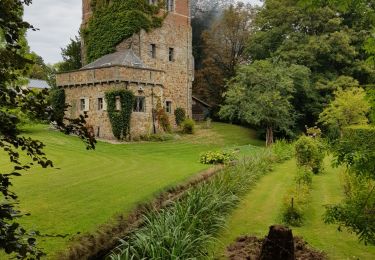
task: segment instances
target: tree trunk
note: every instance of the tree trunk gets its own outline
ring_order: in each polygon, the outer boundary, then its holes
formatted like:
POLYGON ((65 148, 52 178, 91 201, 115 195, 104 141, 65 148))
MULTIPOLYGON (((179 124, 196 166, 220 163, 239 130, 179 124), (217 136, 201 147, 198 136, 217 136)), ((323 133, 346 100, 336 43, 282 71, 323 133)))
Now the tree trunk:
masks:
POLYGON ((269 234, 265 239, 262 246, 261 253, 259 259, 262 260, 295 260, 294 247, 294 241, 292 231, 288 227, 278 225, 270 226, 269 234))
POLYGON ((273 135, 273 128, 271 127, 267 127, 266 132, 266 145, 267 147, 273 144, 274 140, 273 135))

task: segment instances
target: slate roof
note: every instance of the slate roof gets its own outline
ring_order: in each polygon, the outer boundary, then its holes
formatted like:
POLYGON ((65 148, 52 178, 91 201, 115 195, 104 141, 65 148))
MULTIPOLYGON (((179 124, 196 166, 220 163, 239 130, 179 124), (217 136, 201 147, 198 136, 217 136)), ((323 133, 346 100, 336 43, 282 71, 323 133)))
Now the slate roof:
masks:
POLYGON ((27 87, 29 89, 47 89, 52 88, 48 85, 47 81, 34 79, 29 79, 29 83, 24 86, 25 87, 27 87))
POLYGON ((111 54, 106 55, 89 64, 88 64, 81 69, 91 69, 104 67, 116 65, 126 66, 133 67, 141 68, 145 68, 145 66, 139 57, 130 49, 128 49, 128 50, 116 52, 111 54))
POLYGON ((200 103, 209 108, 213 107, 212 106, 205 102, 195 96, 192 96, 192 99, 200 103))

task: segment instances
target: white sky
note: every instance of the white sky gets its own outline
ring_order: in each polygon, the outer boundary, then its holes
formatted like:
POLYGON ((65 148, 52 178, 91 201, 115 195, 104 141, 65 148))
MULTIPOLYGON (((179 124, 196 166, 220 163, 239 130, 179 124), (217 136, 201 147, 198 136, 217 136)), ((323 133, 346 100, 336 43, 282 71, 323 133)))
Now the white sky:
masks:
MULTIPOLYGON (((66 46, 73 37, 78 34, 79 27, 80 27, 82 11, 82 0, 33 0, 33 4, 31 6, 25 7, 25 20, 40 30, 35 32, 29 30, 27 37, 31 50, 34 51, 43 58, 46 63, 55 63, 62 60, 61 55, 61 48, 66 46)), ((246 1, 255 4, 260 4, 260 0, 248 0, 246 1)))

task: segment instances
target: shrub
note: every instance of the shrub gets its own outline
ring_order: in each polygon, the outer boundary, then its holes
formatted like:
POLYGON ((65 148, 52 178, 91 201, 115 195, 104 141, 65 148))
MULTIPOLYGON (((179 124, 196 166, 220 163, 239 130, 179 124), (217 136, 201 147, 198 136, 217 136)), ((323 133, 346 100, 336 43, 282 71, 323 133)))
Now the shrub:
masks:
POLYGON ((65 98, 65 93, 64 89, 60 88, 52 88, 50 92, 50 101, 54 112, 53 113, 54 118, 52 119, 58 123, 62 123, 64 118, 65 108, 65 102, 66 96, 65 98))
POLYGON ((323 170, 324 151, 323 146, 318 139, 306 136, 301 136, 295 144, 295 148, 297 163, 298 167, 306 167, 311 170, 315 174, 317 174, 323 170))
POLYGON ((293 145, 288 142, 285 140, 277 140, 272 146, 273 153, 274 153, 277 158, 278 158, 279 162, 283 162, 284 161, 289 160, 293 157, 294 153, 293 149, 293 145))
POLYGON ((311 186, 312 184, 312 173, 309 169, 305 168, 299 168, 297 172, 296 181, 297 184, 300 185, 302 184, 305 185, 311 186))
POLYGON ((186 113, 184 109, 180 107, 178 107, 177 109, 176 107, 174 114, 175 114, 175 118, 177 126, 181 126, 181 125, 186 118, 186 113))
POLYGON ((225 164, 229 163, 237 158, 235 155, 235 153, 233 151, 229 152, 225 151, 221 152, 220 151, 216 152, 211 151, 201 154, 200 158, 200 162, 203 164, 225 164))
POLYGON ((174 140, 175 138, 176 137, 172 134, 167 134, 163 133, 165 134, 152 134, 142 135, 140 136, 140 140, 144 141, 159 142, 174 140))
POLYGON ((195 122, 191 119, 185 119, 182 124, 182 132, 185 134, 194 134, 195 130, 195 122))
POLYGON ((291 189, 288 193, 284 198, 283 208, 282 213, 282 220, 285 224, 293 226, 302 226, 304 219, 304 213, 308 204, 309 197, 310 193, 310 186, 305 184, 296 185, 292 190, 291 189))
POLYGON ((170 123, 168 114, 167 113, 163 107, 162 108, 161 104, 160 100, 159 100, 156 106, 156 113, 157 119, 160 125, 164 132, 169 133, 173 132, 172 131, 172 128, 170 123))

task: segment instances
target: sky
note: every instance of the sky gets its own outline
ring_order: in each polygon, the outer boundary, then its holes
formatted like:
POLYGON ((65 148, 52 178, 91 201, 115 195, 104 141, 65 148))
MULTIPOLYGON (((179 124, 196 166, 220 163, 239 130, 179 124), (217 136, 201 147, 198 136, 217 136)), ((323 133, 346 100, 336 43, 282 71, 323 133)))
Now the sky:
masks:
MULTIPOLYGON (((82 13, 82 0, 33 0, 33 4, 25 7, 25 13, 24 17, 26 21, 30 23, 39 30, 34 32, 29 30, 27 37, 30 48, 44 59, 45 63, 53 64, 62 60, 61 53, 61 48, 66 47, 72 37, 73 38, 77 35, 80 26, 82 13)), ((246 0, 253 4, 260 4, 260 0, 246 0)))

